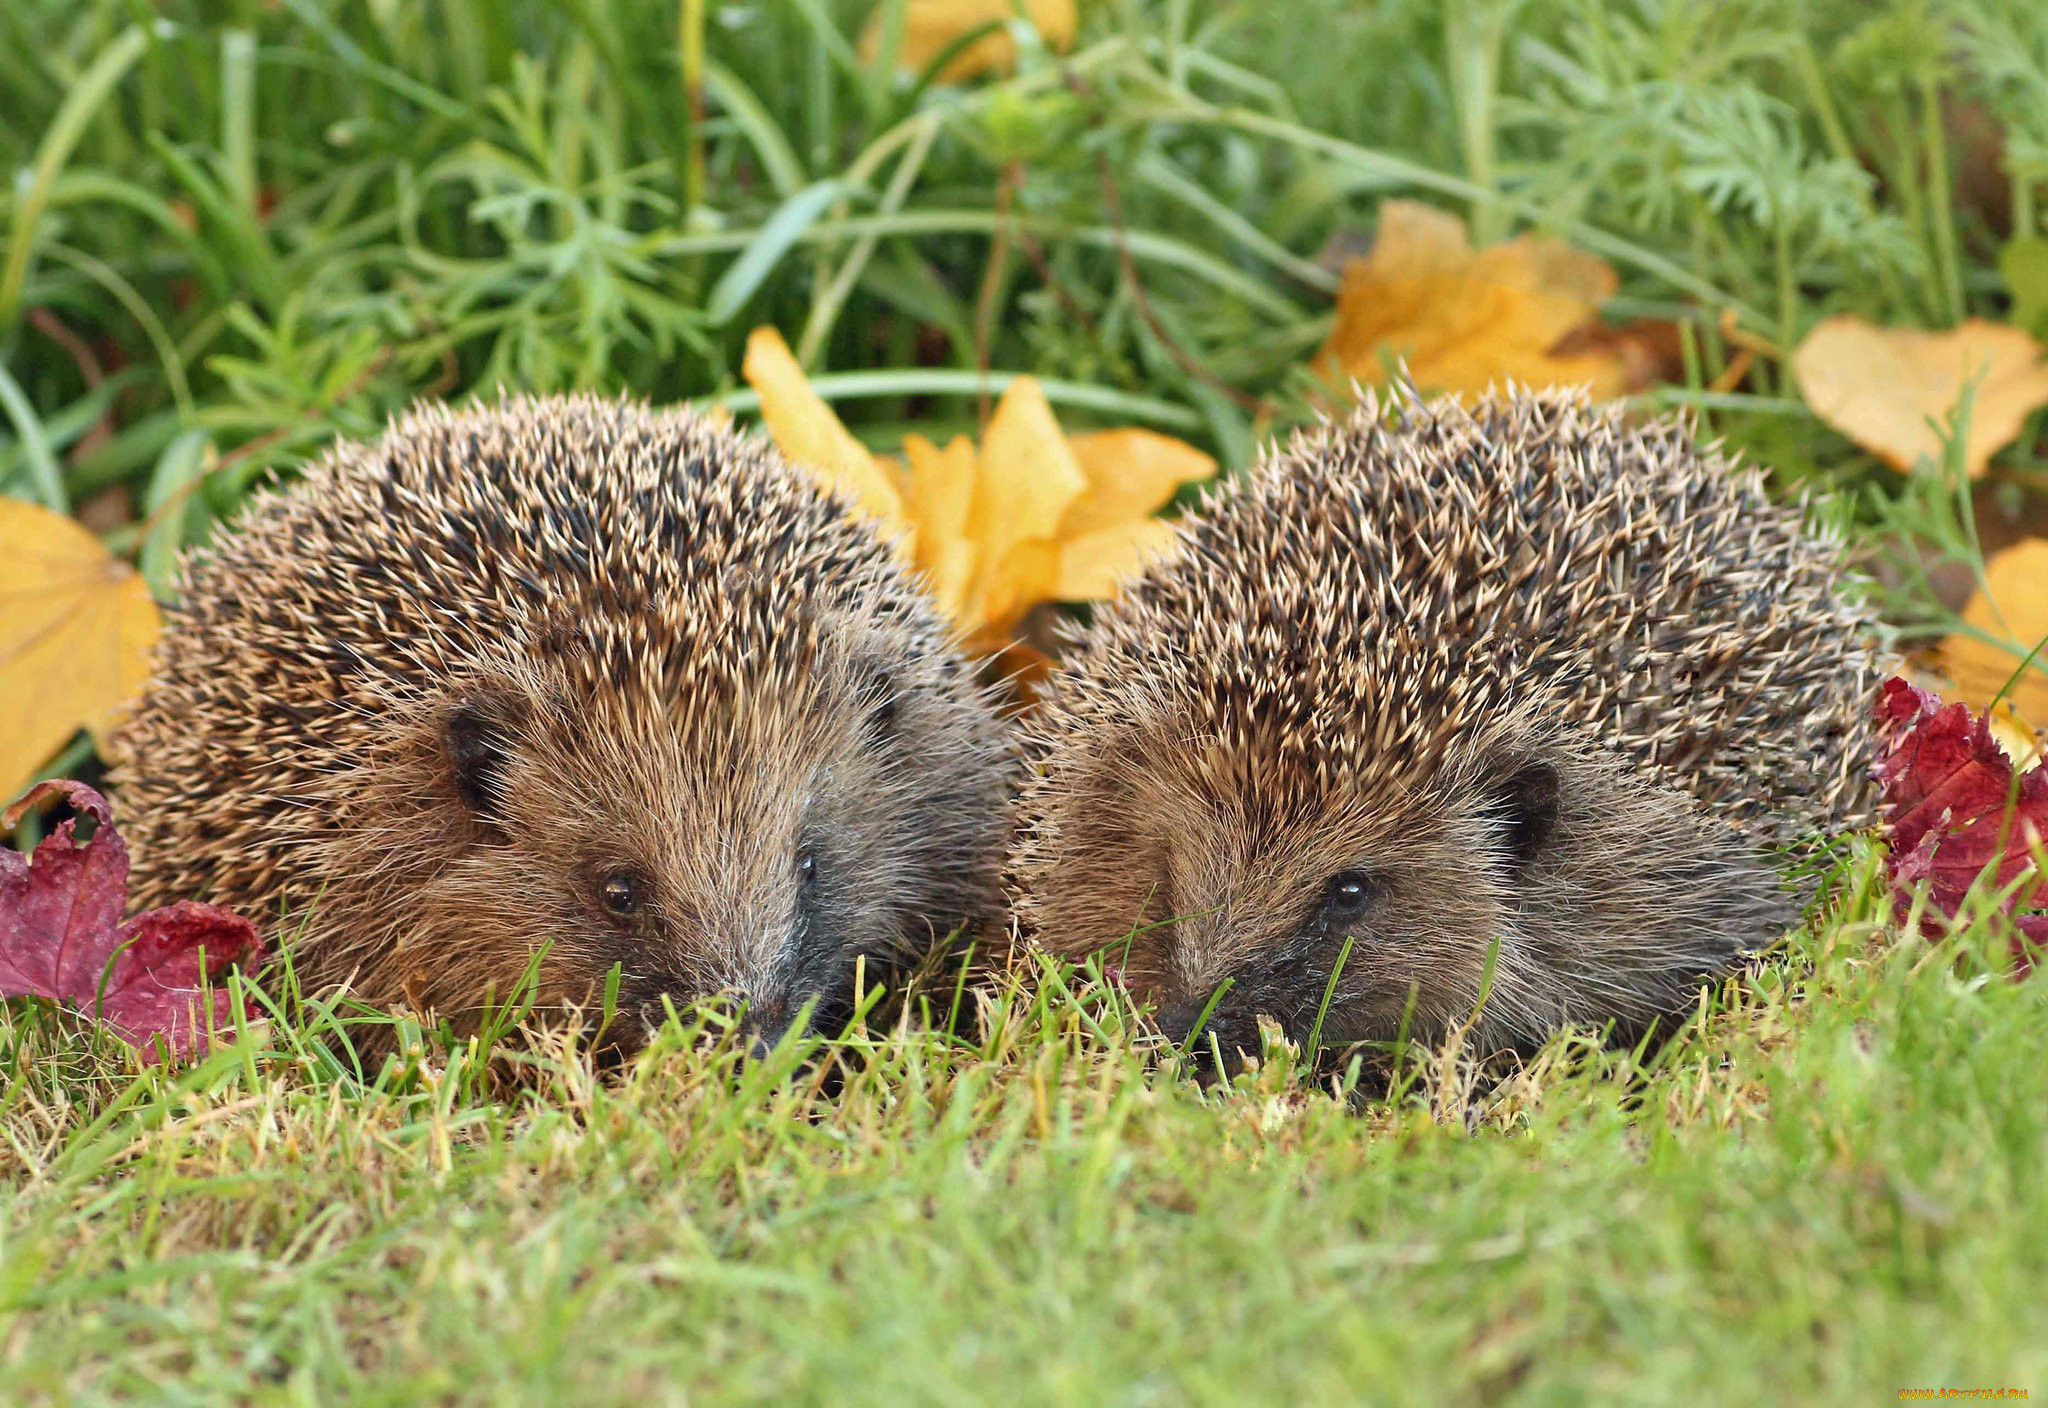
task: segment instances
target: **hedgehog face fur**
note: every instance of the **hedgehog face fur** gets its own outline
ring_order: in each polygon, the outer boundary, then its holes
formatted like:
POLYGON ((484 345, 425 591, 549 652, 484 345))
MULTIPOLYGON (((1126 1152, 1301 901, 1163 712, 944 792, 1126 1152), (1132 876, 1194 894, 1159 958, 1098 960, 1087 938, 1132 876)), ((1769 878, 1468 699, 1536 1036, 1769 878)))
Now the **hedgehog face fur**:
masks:
POLYGON ((1682 1008, 1742 950, 1771 941, 1797 913, 1766 852, 1852 818, 1860 804, 1859 745, 1874 675, 1870 620, 1834 597, 1839 551, 1669 423, 1635 430, 1566 396, 1513 396, 1466 414, 1456 403, 1367 405, 1347 424, 1302 437, 1183 521, 1181 550, 1096 614, 1027 740, 1034 758, 1007 875, 1023 933, 1070 958, 1101 952, 1181 1037, 1227 981, 1207 1026, 1223 1052, 1256 1049, 1258 1015, 1305 1039, 1329 995, 1322 1034, 1335 1044, 1395 1037, 1404 1019, 1425 1038, 1478 1011, 1481 1046, 1528 1048, 1561 1024, 1613 1022, 1629 1033, 1682 1008))
POLYGON ((239 531, 190 566, 150 692, 120 740, 139 903, 200 893, 277 926, 311 986, 348 980, 367 1001, 412 1004, 462 1021, 515 988, 538 949, 541 1003, 596 1005, 616 964, 627 1047, 674 1005, 721 993, 746 1001, 756 1035, 770 1041, 812 1000, 821 1027, 849 1014, 856 963, 893 961, 993 912, 1005 765, 999 728, 931 606, 873 533, 764 448, 691 416, 585 399, 515 399, 477 410, 416 412, 373 447, 344 446, 297 488, 257 505, 239 531))

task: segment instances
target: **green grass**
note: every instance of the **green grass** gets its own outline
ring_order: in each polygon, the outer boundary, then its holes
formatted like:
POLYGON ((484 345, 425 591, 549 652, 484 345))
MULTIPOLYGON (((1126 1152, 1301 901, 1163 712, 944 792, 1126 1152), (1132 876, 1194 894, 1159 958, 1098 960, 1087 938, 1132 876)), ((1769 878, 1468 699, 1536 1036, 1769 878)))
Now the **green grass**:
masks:
POLYGON ((767 1403, 1794 1403, 1891 1401, 1900 1387, 2048 1387, 2048 1062, 2048 985, 2009 980, 2003 940, 1985 928, 1938 944, 1886 935, 1873 854, 1860 847, 1829 918, 1705 1004, 1693 1031, 1649 1059, 1562 1037, 1521 1071, 1484 1073, 1456 1048, 1408 1054, 1394 1099, 1348 1103, 1280 1050, 1230 1088, 1205 1088, 1148 1064, 1150 1041, 1099 988, 1018 990, 971 999, 954 1038, 919 1020, 837 1045, 845 1087, 827 1094, 799 1048, 741 1067, 706 1015, 670 1027, 631 1069, 607 1082, 559 1043, 527 1055, 524 1088, 505 1087, 476 1048, 432 1049, 371 1084, 336 1074, 304 1036, 270 1028, 180 1076, 130 1072, 117 1052, 90 1053, 58 1018, 18 1015, 0 1031, 11 1073, 0 1114, 0 1361, 10 1402, 767 1403))
MULTIPOLYGON (((1935 473, 1901 481, 1816 421, 1770 354, 1728 392, 1706 391, 1736 355, 1722 328, 1781 352, 1830 312, 1904 325, 2030 316, 2000 266, 2042 230, 2048 129, 2048 13, 2032 0, 1542 0, 1094 0, 1064 61, 1027 47, 1017 74, 958 88, 893 75, 852 48, 870 0, 14 0, 1 6, 0 249, 0 492, 77 510, 161 587, 180 548, 224 530, 250 491, 418 396, 569 387, 746 403, 735 372, 750 327, 779 325, 856 432, 878 443, 974 428, 981 371, 1042 376, 1067 425, 1157 424, 1237 465, 1307 409, 1301 365, 1330 325, 1329 243, 1368 234, 1381 198, 1418 195, 1458 210, 1488 239, 1538 225, 1610 258, 1624 278, 1610 315, 1679 320, 1689 366, 1645 405, 1687 405, 1788 484, 1820 489, 1872 555, 1906 557, 1880 601, 1901 628, 1945 619, 1912 541, 1981 571, 1978 511, 2038 515, 2048 472, 2039 415, 1975 501, 1935 473)), ((1859 838, 1831 910, 1653 1057, 1566 1036, 1520 1070, 1483 1069, 1459 1048, 1402 1054, 1387 1098, 1331 1089, 1283 1051, 1227 1089, 1162 1070, 1145 1027, 1081 977, 967 999, 958 1021, 913 1019, 747 1067, 692 1013, 628 1071, 602 1078, 558 1037, 525 1052, 417 1038, 405 1061, 368 1077, 338 1064, 300 1008, 182 1075, 137 1069, 122 1050, 33 1004, 0 1009, 0 1400, 30 1403, 1336 1402, 1864 1402, 1916 1387, 2048 1388, 2048 984, 2013 981, 1991 924, 1938 943, 1896 933, 1859 838)), ((52 766, 93 773, 83 739, 52 766)))

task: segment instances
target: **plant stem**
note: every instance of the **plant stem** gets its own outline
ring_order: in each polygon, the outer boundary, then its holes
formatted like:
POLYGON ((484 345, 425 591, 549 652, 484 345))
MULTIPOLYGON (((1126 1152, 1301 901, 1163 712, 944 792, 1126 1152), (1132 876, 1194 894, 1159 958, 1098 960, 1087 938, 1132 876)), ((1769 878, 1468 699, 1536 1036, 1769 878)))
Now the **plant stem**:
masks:
POLYGON ((1807 31, 1802 27, 1796 31, 1797 37, 1792 53, 1793 65, 1811 101, 1831 153, 1838 159, 1854 163, 1856 159, 1855 149, 1837 111, 1807 31))
POLYGON ((1493 111, 1505 6, 1490 0, 1444 0, 1446 62, 1459 124, 1462 152, 1468 180, 1481 191, 1471 202, 1471 227, 1474 244, 1482 246, 1498 241, 1506 232, 1496 189, 1493 111), (1486 13, 1475 17, 1473 7, 1482 7, 1486 13))
POLYGON ((681 75, 685 90, 690 129, 686 137, 686 159, 684 173, 684 199, 681 214, 686 228, 689 217, 703 201, 706 188, 706 164, 703 131, 706 115, 705 84, 705 0, 681 0, 679 23, 679 55, 681 75))
MULTIPOLYGON (((808 370, 813 364, 835 322, 839 311, 879 242, 880 232, 872 229, 860 235, 836 274, 817 296, 795 353, 798 363, 808 370)), ((907 125, 912 142, 896 169, 876 211, 886 217, 899 209, 905 200, 940 129, 940 114, 933 110, 911 120, 907 125)))
POLYGON ((974 328, 976 373, 983 378, 977 397, 977 421, 985 433, 991 411, 989 391, 985 379, 991 367, 991 345, 994 317, 1007 270, 1009 230, 1014 186, 1022 178, 1019 169, 1011 164, 999 176, 996 191, 996 220, 985 272, 976 298, 974 328))
POLYGON ((1940 89, 1931 76, 1923 74, 1918 80, 1920 94, 1929 190, 1928 212, 1932 225, 1947 322, 1960 322, 1965 312, 1954 220, 1949 191, 1950 184, 1946 138, 1943 126, 1940 89))
MULTIPOLYGON (((1798 335, 1798 295, 1791 248, 1791 231, 1781 211, 1780 218, 1774 223, 1773 240, 1778 303, 1778 340, 1789 356, 1791 349, 1796 348, 1798 335)), ((1777 388, 1781 394, 1789 392, 1790 366, 1789 360, 1779 363, 1777 370, 1777 388)))

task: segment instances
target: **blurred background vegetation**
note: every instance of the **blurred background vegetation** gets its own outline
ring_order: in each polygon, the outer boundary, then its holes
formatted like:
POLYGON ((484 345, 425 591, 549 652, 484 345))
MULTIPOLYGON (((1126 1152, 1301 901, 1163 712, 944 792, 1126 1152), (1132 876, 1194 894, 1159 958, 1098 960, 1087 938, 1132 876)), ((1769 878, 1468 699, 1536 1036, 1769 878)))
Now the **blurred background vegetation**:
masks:
MULTIPOLYGON (((1845 516, 1950 557, 1977 549, 1941 474, 1900 477, 1820 422, 1799 398, 1786 358, 1817 320, 1847 310, 1888 326, 1946 327, 1972 314, 2048 330, 2048 247, 2039 240, 2048 160, 2048 9, 2033 0, 1233 0, 1085 0, 1055 53, 1018 7, 935 56, 916 55, 920 0, 15 0, 0 9, 0 160, 16 175, 0 199, 0 491, 74 512, 162 590, 177 550, 231 515, 250 487, 339 434, 367 434, 412 397, 574 387, 752 405, 736 373, 749 328, 776 323, 845 421, 875 444, 975 429, 980 370, 1038 373, 1065 424, 1151 424, 1241 465, 1315 400, 1307 361, 1329 334, 1345 256, 1367 248, 1383 198, 1420 197, 1464 216, 1482 246, 1533 226, 1609 260, 1622 277, 1608 323, 1663 329, 1666 356, 1634 395, 1645 406, 1684 404, 1787 481, 1842 491, 1845 516), (962 78, 962 46, 1001 31, 1013 62, 962 78)), ((2048 481, 2038 415, 1974 497, 2022 535, 2048 481)), ((1940 620, 1939 572, 1886 574, 1893 618, 1940 620)))

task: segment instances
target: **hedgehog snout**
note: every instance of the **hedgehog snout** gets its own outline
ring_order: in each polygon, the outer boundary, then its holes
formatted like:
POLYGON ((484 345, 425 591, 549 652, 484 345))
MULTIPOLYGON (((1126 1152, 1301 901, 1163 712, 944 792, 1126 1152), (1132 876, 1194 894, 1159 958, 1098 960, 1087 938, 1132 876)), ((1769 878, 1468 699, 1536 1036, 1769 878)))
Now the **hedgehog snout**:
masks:
POLYGON ((1227 1001, 1228 995, 1212 1004, 1213 993, 1203 993, 1171 1003, 1156 1014, 1154 1020, 1162 1035, 1191 1056, 1195 1075, 1205 1084, 1218 1079, 1239 1065, 1244 1055, 1258 1052, 1260 1043, 1256 1016, 1227 1001), (1222 1065, 1216 1064, 1220 1052, 1222 1065))
POLYGON ((765 1001, 747 1003, 742 1027, 748 1058, 757 1061, 766 1059, 787 1034, 803 1012, 803 1003, 792 1004, 786 1000, 773 999, 765 1001))

